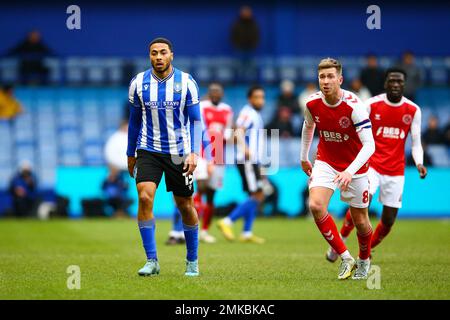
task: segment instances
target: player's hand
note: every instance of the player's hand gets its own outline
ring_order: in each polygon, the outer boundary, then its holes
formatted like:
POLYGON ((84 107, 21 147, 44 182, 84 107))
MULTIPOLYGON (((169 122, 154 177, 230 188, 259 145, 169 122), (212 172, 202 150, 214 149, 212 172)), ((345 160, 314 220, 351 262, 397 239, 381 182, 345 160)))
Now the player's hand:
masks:
POLYGON ((417 164, 417 169, 419 173, 421 179, 424 179, 426 177, 427 173, 427 168, 421 164, 419 164, 418 166, 417 164))
POLYGON ((311 176, 312 172, 312 165, 310 161, 301 161, 302 170, 309 176, 311 176))
POLYGON ((197 165, 197 161, 198 155, 194 153, 190 153, 186 158, 184 164, 183 170, 186 171, 182 174, 185 176, 187 176, 192 175, 197 165))
POLYGON ((245 148, 244 155, 246 161, 247 159, 247 161, 251 159, 251 154, 248 148, 245 148))
POLYGON ((346 171, 342 171, 344 172, 341 172, 334 178, 334 182, 337 183, 338 188, 343 191, 347 191, 349 185, 352 180, 352 175, 346 171))
POLYGON ((129 174, 132 178, 136 178, 134 176, 134 170, 136 162, 136 158, 134 157, 132 157, 128 156, 128 170, 129 174))
POLYGON ((209 177, 211 176, 214 170, 214 164, 213 162, 209 162, 207 165, 207 172, 209 177))

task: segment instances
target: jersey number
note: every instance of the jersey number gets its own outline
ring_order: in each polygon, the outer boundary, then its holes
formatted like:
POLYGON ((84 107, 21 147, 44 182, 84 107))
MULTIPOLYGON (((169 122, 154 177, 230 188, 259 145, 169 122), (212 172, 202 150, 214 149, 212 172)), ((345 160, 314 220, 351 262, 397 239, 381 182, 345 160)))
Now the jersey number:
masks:
POLYGON ((192 188, 193 180, 193 175, 191 174, 186 176, 185 177, 185 185, 190 187, 188 188, 190 189, 192 188))
POLYGON ((363 196, 363 200, 362 198, 363 203, 367 203, 369 200, 369 194, 367 190, 365 192, 364 190, 363 196))

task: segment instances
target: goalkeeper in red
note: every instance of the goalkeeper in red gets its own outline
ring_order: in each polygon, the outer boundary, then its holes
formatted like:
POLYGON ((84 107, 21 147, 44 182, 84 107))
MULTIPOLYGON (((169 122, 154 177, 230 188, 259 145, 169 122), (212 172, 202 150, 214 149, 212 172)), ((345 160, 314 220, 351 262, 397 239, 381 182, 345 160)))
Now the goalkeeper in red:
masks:
MULTIPOLYGON (((370 167, 368 173, 370 184, 370 202, 379 187, 379 201, 384 205, 381 218, 372 237, 372 248, 376 247, 390 231, 396 219, 399 208, 401 208, 404 183, 405 153, 405 144, 407 136, 411 133, 412 147, 412 153, 420 178, 425 178, 427 170, 423 163, 423 149, 421 143, 421 110, 415 103, 403 96, 406 78, 406 74, 402 69, 392 68, 386 71, 385 86, 386 93, 370 98, 366 103, 370 116, 374 138, 376 146, 376 150, 370 160, 370 167)), ((341 236, 345 240, 355 226, 348 210, 341 231, 341 236)), ((336 253, 331 247, 327 253, 327 260, 333 262, 338 258, 336 253)))
POLYGON ((317 226, 321 233, 330 245, 342 258, 338 274, 338 279, 348 279, 356 267, 353 279, 366 279, 370 266, 370 242, 372 235, 372 230, 368 216, 369 192, 369 183, 367 175, 368 167, 368 160, 375 150, 375 146, 368 113, 364 105, 354 93, 341 89, 342 79, 342 65, 335 59, 328 58, 322 60, 318 66, 318 75, 320 91, 309 97, 306 103, 304 126, 302 132, 301 163, 303 171, 309 176, 309 207, 314 217, 317 226), (340 189, 341 200, 349 204, 352 217, 358 230, 359 256, 357 261, 352 257, 337 230, 336 225, 328 211, 329 202, 336 188, 340 189), (308 155, 316 126, 320 137, 316 160, 313 167, 308 158, 308 155))

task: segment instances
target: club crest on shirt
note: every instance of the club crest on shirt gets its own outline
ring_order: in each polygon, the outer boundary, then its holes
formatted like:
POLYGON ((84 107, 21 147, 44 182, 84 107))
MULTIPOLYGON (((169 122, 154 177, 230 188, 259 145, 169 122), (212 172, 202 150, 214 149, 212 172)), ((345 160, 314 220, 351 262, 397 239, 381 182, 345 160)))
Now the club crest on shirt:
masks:
POLYGON ((350 119, 348 117, 344 116, 339 119, 339 125, 343 128, 345 129, 349 127, 351 123, 350 119))
POLYGON ((375 114, 375 120, 381 120, 381 115, 379 114, 375 114))
POLYGON ((177 82, 178 83, 174 83, 174 92, 178 92, 177 93, 181 92, 182 88, 181 83, 177 82))
POLYGON ((412 121, 412 116, 410 114, 407 114, 403 115, 402 121, 407 125, 409 125, 412 121))

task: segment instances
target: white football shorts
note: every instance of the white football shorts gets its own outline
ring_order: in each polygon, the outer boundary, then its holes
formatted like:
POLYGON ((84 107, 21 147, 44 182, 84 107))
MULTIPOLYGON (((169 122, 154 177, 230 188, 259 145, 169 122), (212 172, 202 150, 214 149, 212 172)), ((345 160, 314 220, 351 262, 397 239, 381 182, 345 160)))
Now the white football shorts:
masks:
POLYGON ((396 208, 401 208, 402 204, 402 197, 404 185, 405 176, 395 176, 383 175, 379 173, 373 168, 369 167, 368 176, 370 184, 369 194, 374 195, 378 189, 380 189, 379 196, 379 202, 386 206, 396 208))
MULTIPOLYGON (((369 180, 367 174, 354 176, 349 186, 347 191, 340 191, 340 197, 342 201, 348 203, 351 207, 360 208, 365 208, 369 206, 369 180)), ((333 180, 339 172, 325 162, 318 160, 316 160, 314 164, 311 176, 309 180, 309 189, 316 187, 325 187, 335 191, 338 185, 333 180)))

